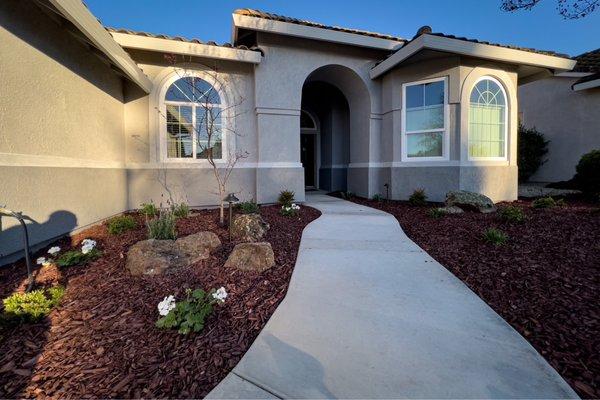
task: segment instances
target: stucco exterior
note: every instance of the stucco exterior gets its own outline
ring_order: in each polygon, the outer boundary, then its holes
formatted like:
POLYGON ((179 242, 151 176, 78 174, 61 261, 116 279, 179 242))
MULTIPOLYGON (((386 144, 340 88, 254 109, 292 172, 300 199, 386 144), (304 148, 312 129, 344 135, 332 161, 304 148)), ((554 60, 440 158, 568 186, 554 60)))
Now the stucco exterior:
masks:
MULTIPOLYGON (((392 199, 407 199, 415 189, 424 188, 430 200, 442 201, 449 190, 463 189, 483 193, 497 201, 517 198, 516 134, 517 128, 517 83, 523 74, 533 75, 540 68, 566 68, 566 60, 504 48, 495 55, 495 46, 479 44, 457 47, 455 38, 443 52, 427 48, 413 50, 422 40, 410 42, 389 36, 270 21, 234 13, 234 46, 224 46, 117 30, 106 31, 79 3, 64 2, 77 11, 63 16, 72 22, 75 14, 85 15, 85 23, 71 25, 27 2, 11 0, 0 3, 0 131, 0 172, 6 176, 0 189, 0 203, 29 214, 42 224, 32 226, 32 243, 40 243, 147 202, 186 201, 192 208, 218 204, 219 200, 212 168, 205 160, 167 158, 165 92, 181 76, 197 76, 217 89, 224 109, 224 154, 247 153, 235 166, 227 189, 240 198, 265 203, 275 202, 280 190, 294 190, 297 201, 304 201, 306 165, 302 165, 301 134, 315 134, 314 185, 321 189, 350 191, 366 197, 389 194, 392 199), (433 161, 409 160, 403 157, 403 85, 434 78, 445 81, 445 109, 444 158, 433 161), (506 156, 503 160, 471 160, 468 155, 469 95, 478 78, 494 77, 507 95, 506 156), (310 132, 300 128, 300 116, 303 111, 314 117, 316 128, 310 132), (414 52, 400 60, 398 56, 406 43, 414 52), (164 57, 174 53, 178 58, 175 65, 164 57), (518 57, 525 57, 529 66, 521 68, 518 57), (115 47, 119 54, 103 54, 115 47), (76 34, 77 25, 85 36, 76 34)), ((20 249, 20 235, 13 220, 3 219, 0 261, 20 249)))
POLYGON ((533 82, 519 87, 520 112, 523 124, 527 127, 534 127, 549 140, 547 160, 529 180, 536 182, 552 182, 568 180, 574 176, 577 163, 582 155, 594 149, 600 149, 600 88, 595 88, 578 91, 573 90, 572 86, 581 77, 567 77, 555 76, 550 78, 533 82))

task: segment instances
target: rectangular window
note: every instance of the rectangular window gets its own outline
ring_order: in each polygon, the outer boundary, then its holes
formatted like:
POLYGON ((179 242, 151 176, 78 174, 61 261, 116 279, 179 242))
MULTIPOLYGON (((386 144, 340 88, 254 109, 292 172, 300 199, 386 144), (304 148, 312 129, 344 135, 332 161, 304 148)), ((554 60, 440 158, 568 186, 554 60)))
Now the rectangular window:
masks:
POLYGON ((208 110, 202 107, 196 107, 196 114, 197 138, 197 145, 196 154, 198 159, 208 159, 208 151, 212 151, 213 159, 222 159, 222 136, 221 109, 218 107, 212 107, 208 110))
POLYGON ((435 160, 447 158, 447 97, 446 78, 438 78, 426 81, 418 82, 403 85, 403 126, 402 130, 403 142, 402 160, 435 160))
POLYGON ((167 154, 168 158, 191 158, 193 155, 193 140, 192 107, 187 106, 167 105, 167 154))

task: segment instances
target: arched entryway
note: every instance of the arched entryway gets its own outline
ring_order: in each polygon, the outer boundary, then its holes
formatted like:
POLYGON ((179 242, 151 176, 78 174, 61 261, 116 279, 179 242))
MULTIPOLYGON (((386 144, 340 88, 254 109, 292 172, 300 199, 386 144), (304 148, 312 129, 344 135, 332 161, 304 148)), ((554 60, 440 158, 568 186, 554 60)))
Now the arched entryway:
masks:
POLYGON ((354 175, 349 169, 351 163, 369 162, 369 130, 370 100, 368 91, 363 81, 352 69, 338 65, 330 65, 319 68, 309 75, 305 81, 302 90, 300 126, 300 157, 304 170, 306 190, 315 188, 328 191, 349 191, 361 192, 360 185, 365 186, 364 191, 368 191, 367 182, 361 182, 360 177, 354 175))

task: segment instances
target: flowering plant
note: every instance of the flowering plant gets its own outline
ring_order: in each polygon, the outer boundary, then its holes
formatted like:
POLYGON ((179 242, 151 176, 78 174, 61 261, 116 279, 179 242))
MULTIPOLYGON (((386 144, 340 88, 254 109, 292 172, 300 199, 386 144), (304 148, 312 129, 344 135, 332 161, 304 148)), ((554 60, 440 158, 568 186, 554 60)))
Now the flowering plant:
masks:
POLYGON ((47 257, 39 257, 36 261, 37 265, 47 266, 51 265, 54 261, 53 256, 54 256, 59 253, 61 249, 57 246, 52 246, 47 252, 51 257, 45 258, 47 257))
POLYGON ((181 301, 176 302, 173 295, 166 296, 157 306, 160 317, 156 323, 157 327, 163 329, 178 329, 179 333, 184 334, 201 331, 204 327, 206 318, 212 313, 214 305, 224 303, 228 295, 224 287, 221 287, 208 293, 200 289, 191 290, 187 288, 186 295, 186 299, 181 301))
POLYGON ((285 216, 295 216, 298 212, 300 210, 300 206, 294 203, 290 204, 292 205, 283 205, 281 208, 280 213, 285 216))
POLYGON ((84 239, 81 243, 81 250, 72 250, 64 253, 58 258, 56 262, 59 266, 63 267, 82 264, 85 264, 97 258, 101 255, 100 251, 96 248, 97 242, 91 239, 84 239))

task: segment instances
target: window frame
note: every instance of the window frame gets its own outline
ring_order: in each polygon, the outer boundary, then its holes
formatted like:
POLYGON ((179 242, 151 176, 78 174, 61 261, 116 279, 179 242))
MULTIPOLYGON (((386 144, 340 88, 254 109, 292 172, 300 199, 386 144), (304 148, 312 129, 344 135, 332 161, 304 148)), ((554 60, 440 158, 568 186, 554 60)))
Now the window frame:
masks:
POLYGON ((450 144, 449 123, 449 114, 448 76, 434 78, 416 81, 408 82, 402 84, 402 102, 401 125, 401 158, 402 162, 420 162, 443 161, 449 161, 449 148, 450 144), (443 106, 444 124, 443 129, 436 129, 422 130, 406 132, 406 113, 407 109, 406 104, 406 89, 411 86, 421 85, 440 81, 444 83, 444 101, 443 106), (414 133, 440 132, 441 130, 444 136, 442 142, 442 155, 431 157, 408 157, 407 144, 408 140, 407 136, 414 133))
POLYGON ((220 115, 221 121, 221 143, 222 153, 221 158, 214 160, 216 164, 227 164, 229 152, 228 143, 226 132, 229 121, 225 95, 222 91, 217 89, 219 82, 211 75, 202 71, 194 71, 177 69, 164 81, 160 91, 158 100, 159 106, 158 116, 159 120, 159 155, 158 159, 163 163, 183 163, 202 164, 209 165, 208 159, 196 157, 197 140, 196 135, 196 109, 199 103, 171 101, 165 99, 168 90, 173 83, 182 78, 192 77, 204 80, 216 90, 220 100, 220 104, 211 104, 211 106, 219 106, 222 110, 220 115), (194 127, 193 132, 194 136, 192 142, 193 156, 188 158, 168 157, 167 111, 167 105, 184 106, 192 106, 192 119, 194 127))
POLYGON ((500 80, 489 75, 483 75, 476 80, 471 87, 468 93, 467 124, 467 159, 470 161, 508 161, 508 145, 509 137, 508 132, 509 99, 505 88, 500 80), (476 85, 483 80, 490 80, 498 85, 504 97, 505 104, 504 117, 504 157, 480 157, 482 156, 475 157, 471 156, 470 148, 471 134, 471 98, 473 90, 475 90, 476 85))

